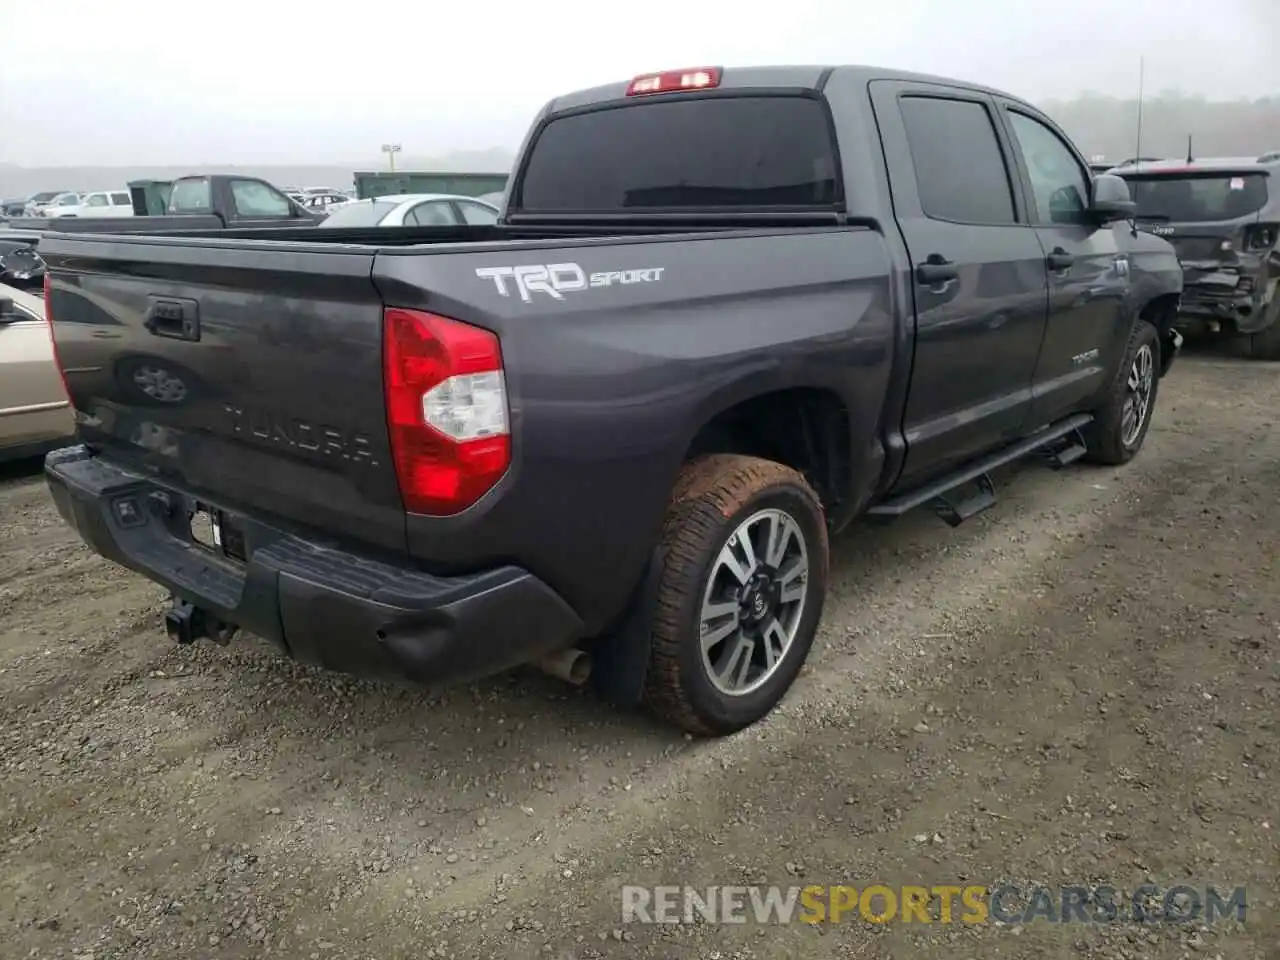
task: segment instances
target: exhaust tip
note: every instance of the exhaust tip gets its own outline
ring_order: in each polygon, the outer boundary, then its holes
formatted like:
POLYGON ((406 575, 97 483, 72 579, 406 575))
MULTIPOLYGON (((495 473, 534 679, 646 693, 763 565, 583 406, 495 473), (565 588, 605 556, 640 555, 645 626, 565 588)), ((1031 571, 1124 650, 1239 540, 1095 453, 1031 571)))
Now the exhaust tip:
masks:
POLYGON ((592 667, 592 660, 587 652, 577 648, 570 648, 547 657, 538 663, 539 669, 546 673, 574 686, 581 686, 589 679, 592 667))

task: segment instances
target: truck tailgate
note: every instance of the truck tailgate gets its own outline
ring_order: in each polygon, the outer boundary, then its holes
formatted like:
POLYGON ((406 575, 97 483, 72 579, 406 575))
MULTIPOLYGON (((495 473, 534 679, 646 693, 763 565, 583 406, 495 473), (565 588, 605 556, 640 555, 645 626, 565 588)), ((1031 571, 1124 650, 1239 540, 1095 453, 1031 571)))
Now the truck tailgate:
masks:
POLYGON ((55 343, 84 441, 122 464, 208 496, 212 507, 261 513, 391 550, 404 549, 404 515, 389 449, 381 366, 382 302, 370 279, 373 252, 350 247, 165 239, 75 237, 51 241, 52 274, 49 301, 55 343))

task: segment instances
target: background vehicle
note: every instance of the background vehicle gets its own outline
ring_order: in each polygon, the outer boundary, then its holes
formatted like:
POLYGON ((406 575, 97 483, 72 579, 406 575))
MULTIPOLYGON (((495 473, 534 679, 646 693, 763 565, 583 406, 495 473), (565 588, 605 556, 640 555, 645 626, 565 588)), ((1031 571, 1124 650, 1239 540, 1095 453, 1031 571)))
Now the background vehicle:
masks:
POLYGON ((1171 241, 1185 270, 1180 323, 1189 330, 1226 334, 1241 355, 1265 360, 1280 360, 1280 188, 1277 184, 1280 154, 1255 158, 1174 160, 1145 163, 1132 169, 1117 170, 1130 183, 1141 228, 1171 241))
MULTIPOLYGON (((181 178, 173 182, 168 196, 165 216, 88 216, 60 217, 56 227, 57 231, 149 233, 166 230, 200 230, 263 226, 314 226, 322 216, 311 213, 264 180, 246 176, 214 174, 181 178)), ((14 220, 9 224, 13 229, 38 231, 51 229, 47 216, 14 220)), ((80 209, 78 200, 65 204, 69 208, 80 209)))
POLYGON ((301 205, 307 208, 309 212, 322 216, 329 212, 332 207, 350 202, 352 198, 344 194, 336 192, 323 192, 301 195, 301 205))
POLYGON ((389 196, 346 202, 331 211, 321 225, 328 228, 344 227, 447 226, 462 224, 479 225, 491 225, 497 222, 500 212, 498 208, 475 198, 440 194, 411 194, 389 196))
POLYGON ((42 218, 56 218, 73 214, 80 207, 81 195, 74 192, 66 192, 56 196, 47 203, 29 207, 27 215, 42 218))
POLYGON ((11 230, 7 229, 0 233, 0 283, 18 287, 40 287, 43 282, 45 264, 36 249, 41 235, 29 231, 11 230))
POLYGON ((63 195, 67 191, 43 191, 34 194, 17 204, 6 203, 4 212, 8 217, 34 216, 38 210, 49 204, 56 198, 63 195))
POLYGON ((496 192, 482 195, 476 198, 479 201, 488 204, 498 210, 501 210, 504 196, 503 192, 496 192))
POLYGON ((130 217, 134 215, 133 203, 128 191, 98 191, 78 195, 78 203, 65 203, 58 201, 45 209, 45 216, 50 218, 71 217, 86 217, 109 218, 130 217))
POLYGON ((1080 152, 1034 107, 999 92, 930 77, 862 68, 779 67, 672 71, 558 97, 541 112, 524 142, 502 223, 476 226, 287 229, 156 236, 52 235, 47 244, 52 325, 84 444, 47 459, 48 485, 61 513, 98 552, 167 586, 176 597, 165 626, 181 642, 251 629, 300 659, 351 672, 434 680, 470 678, 530 661, 624 702, 640 699, 691 733, 724 734, 765 716, 798 676, 815 636, 825 597, 828 538, 864 514, 886 521, 926 503, 954 525, 995 503, 992 469, 1022 457, 1123 464, 1139 451, 1179 338, 1172 326, 1182 278, 1171 246, 1129 226, 1134 207, 1123 179, 1091 176, 1080 152), (210 398, 137 408, 106 392, 100 372, 136 350, 190 369, 210 398), (86 294, 111 315, 110 336, 63 317, 86 294))
POLYGON ((72 412, 56 365, 40 298, 21 290, 0 284, 0 462, 41 454, 54 447, 70 442, 75 431, 72 412))

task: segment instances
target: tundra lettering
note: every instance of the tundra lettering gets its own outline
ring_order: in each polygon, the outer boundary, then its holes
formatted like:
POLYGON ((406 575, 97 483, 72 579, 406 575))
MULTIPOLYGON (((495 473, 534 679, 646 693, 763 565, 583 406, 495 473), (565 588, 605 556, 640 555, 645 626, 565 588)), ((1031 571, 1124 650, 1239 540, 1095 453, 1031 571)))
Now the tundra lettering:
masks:
POLYGON ((371 467, 377 466, 369 438, 358 433, 345 434, 335 427, 313 424, 297 418, 285 421, 268 412, 228 404, 223 406, 229 420, 231 433, 246 436, 259 441, 286 446, 304 451, 363 463, 371 467))

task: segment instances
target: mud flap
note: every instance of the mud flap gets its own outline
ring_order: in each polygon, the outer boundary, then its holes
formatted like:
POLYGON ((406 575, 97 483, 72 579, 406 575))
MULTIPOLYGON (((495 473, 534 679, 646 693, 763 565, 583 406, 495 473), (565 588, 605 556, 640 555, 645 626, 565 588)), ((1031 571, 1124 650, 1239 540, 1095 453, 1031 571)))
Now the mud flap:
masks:
POLYGON ((659 548, 654 551, 627 613, 617 628, 591 642, 589 648, 592 658, 591 686, 599 697, 617 706, 629 707, 638 705, 641 699, 651 651, 653 619, 666 551, 659 548))

